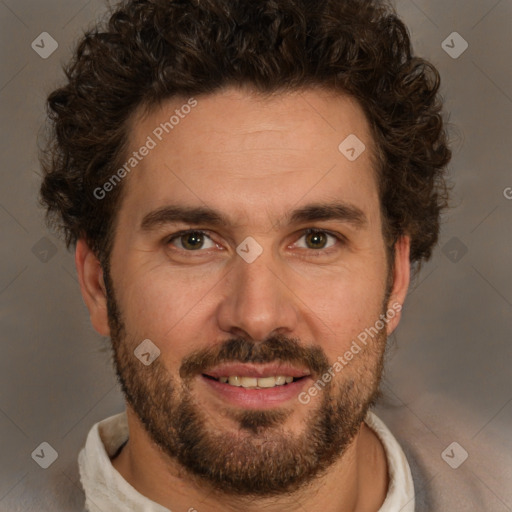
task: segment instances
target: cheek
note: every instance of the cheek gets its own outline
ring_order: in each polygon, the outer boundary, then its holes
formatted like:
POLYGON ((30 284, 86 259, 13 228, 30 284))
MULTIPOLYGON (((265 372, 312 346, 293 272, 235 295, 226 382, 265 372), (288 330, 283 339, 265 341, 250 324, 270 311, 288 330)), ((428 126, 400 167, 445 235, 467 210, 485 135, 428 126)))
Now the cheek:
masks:
POLYGON ((183 357, 196 349, 202 348, 211 340, 215 340, 213 332, 208 332, 208 319, 211 315, 211 299, 215 291, 212 277, 196 275, 192 280, 186 273, 159 266, 150 269, 142 267, 138 272, 127 273, 131 278, 125 282, 124 291, 120 300, 124 319, 130 338, 142 341, 148 338, 158 346, 167 366, 174 367, 180 364, 183 357))
POLYGON ((344 353, 358 335, 374 325, 382 312, 382 304, 385 292, 385 279, 376 273, 372 277, 368 271, 360 274, 343 270, 322 282, 318 279, 315 287, 311 284, 301 287, 301 292, 296 294, 303 299, 302 310, 305 318, 309 318, 309 322, 316 337, 315 342, 320 343, 331 360, 344 353))

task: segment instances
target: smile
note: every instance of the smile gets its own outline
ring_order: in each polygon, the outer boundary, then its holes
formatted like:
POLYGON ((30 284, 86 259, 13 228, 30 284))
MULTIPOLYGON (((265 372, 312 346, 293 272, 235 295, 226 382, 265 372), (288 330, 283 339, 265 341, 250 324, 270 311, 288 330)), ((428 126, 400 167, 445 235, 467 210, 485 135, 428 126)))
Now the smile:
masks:
POLYGON ((298 380, 302 377, 296 378, 289 376, 282 376, 284 375, 262 377, 238 376, 223 376, 216 378, 208 375, 204 375, 216 380, 221 383, 236 387, 242 387, 248 389, 257 389, 272 388, 278 386, 283 386, 291 383, 295 380, 298 380))

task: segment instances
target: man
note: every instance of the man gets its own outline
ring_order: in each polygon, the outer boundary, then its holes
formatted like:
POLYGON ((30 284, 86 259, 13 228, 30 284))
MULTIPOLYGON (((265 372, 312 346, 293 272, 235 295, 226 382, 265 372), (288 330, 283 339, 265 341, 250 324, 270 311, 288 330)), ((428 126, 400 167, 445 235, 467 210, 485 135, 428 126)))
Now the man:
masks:
POLYGON ((439 75, 429 63, 412 55, 407 30, 390 7, 376 0, 273 1, 207 0, 203 1, 133 0, 117 6, 106 26, 95 28, 84 36, 67 70, 68 83, 48 97, 53 130, 44 162, 45 175, 41 192, 51 222, 63 228, 68 245, 76 243, 76 264, 82 293, 95 329, 112 340, 115 367, 126 401, 126 411, 94 425, 78 460, 88 511, 295 511, 356 512, 414 510, 413 482, 405 456, 387 427, 369 410, 377 399, 387 337, 397 328, 409 283, 411 266, 429 258, 437 239, 440 213, 446 202, 445 169, 450 158, 438 99, 439 75))

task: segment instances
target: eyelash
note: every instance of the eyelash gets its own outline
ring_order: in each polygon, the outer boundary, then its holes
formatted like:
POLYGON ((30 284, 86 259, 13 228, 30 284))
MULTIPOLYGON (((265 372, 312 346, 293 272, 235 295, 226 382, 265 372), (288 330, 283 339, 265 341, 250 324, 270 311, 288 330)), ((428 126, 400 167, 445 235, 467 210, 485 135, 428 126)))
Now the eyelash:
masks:
MULTIPOLYGON (((300 240, 301 238, 310 234, 323 233, 336 239, 339 244, 344 245, 347 241, 345 237, 341 234, 332 232, 328 230, 315 228, 307 228, 301 232, 300 237, 296 240, 300 240)), ((209 232, 199 229, 188 229, 175 233, 164 240, 165 245, 170 245, 175 240, 185 235, 196 233, 203 235, 208 238, 214 243, 219 246, 211 237, 209 232)), ((326 249, 309 249, 309 252, 318 256, 329 253, 336 247, 330 247, 326 249)), ((204 250, 192 251, 186 251, 176 247, 174 250, 192 253, 195 252, 205 252, 204 250)))

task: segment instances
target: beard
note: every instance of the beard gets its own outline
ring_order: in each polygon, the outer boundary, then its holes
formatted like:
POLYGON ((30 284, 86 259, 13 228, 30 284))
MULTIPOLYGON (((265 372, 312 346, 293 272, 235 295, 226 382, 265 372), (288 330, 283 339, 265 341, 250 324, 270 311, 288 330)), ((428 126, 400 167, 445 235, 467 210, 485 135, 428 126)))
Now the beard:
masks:
POLYGON ((293 492, 318 478, 341 457, 358 432, 368 410, 377 401, 387 335, 383 328, 350 364, 328 382, 322 384, 319 399, 305 406, 297 400, 296 405, 266 410, 242 410, 227 407, 214 413, 233 422, 237 428, 221 428, 213 415, 207 415, 194 394, 194 379, 221 362, 260 363, 294 363, 308 370, 315 382, 331 367, 321 346, 306 346, 299 340, 277 335, 260 342, 239 338, 230 339, 221 344, 192 353, 182 360, 178 377, 170 374, 159 357, 148 366, 142 365, 133 352, 141 339, 129 339, 107 268, 104 272, 113 355, 114 367, 126 400, 152 440, 170 459, 178 464, 196 484, 229 495, 270 497, 293 492), (301 406, 309 409, 300 434, 287 430, 285 422, 301 406))

